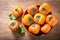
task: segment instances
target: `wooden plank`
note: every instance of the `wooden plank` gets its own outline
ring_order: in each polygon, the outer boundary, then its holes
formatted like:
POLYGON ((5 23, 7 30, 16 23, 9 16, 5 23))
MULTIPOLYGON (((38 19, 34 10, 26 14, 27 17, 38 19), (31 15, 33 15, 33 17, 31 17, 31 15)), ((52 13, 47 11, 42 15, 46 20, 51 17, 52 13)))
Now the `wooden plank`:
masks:
POLYGON ((0 0, 0 40, 41 40, 39 39, 44 40, 59 40, 60 38, 60 1, 58 0, 54 1, 56 0, 0 0), (38 37, 34 36, 33 37, 31 36, 26 32, 25 34, 21 34, 12 32, 11 31, 8 27, 8 23, 10 20, 8 16, 11 12, 11 11, 14 7, 14 6, 18 5, 22 6, 22 7, 24 11, 28 8, 27 7, 33 4, 41 4, 45 2, 47 2, 51 5, 52 9, 52 12, 57 18, 59 22, 58 23, 45 37, 36 36, 38 37))

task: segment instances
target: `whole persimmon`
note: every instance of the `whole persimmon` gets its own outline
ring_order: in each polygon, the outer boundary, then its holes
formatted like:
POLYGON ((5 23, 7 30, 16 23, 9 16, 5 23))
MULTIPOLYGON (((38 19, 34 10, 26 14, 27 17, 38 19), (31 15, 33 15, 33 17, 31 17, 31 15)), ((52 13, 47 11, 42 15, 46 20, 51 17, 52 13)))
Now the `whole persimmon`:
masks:
POLYGON ((15 31, 19 29, 19 22, 15 20, 11 20, 11 21, 8 25, 9 28, 13 31, 15 31))
POLYGON ((31 6, 27 8, 27 12, 31 15, 33 15, 37 13, 38 12, 38 8, 37 5, 31 5, 31 6))
POLYGON ((49 14, 51 15, 48 15, 46 19, 46 23, 47 23, 52 26, 56 25, 57 21, 57 19, 53 14, 49 14))
POLYGON ((12 14, 17 17, 20 17, 23 12, 23 10, 21 6, 14 6, 16 7, 12 10, 12 14))
POLYGON ((38 34, 40 31, 40 25, 36 24, 31 24, 33 25, 29 26, 28 31, 29 29, 29 33, 30 32, 33 34, 38 34))
POLYGON ((45 24, 45 25, 41 27, 41 31, 44 33, 48 33, 50 31, 51 27, 49 24, 45 24))
POLYGON ((24 17, 22 19, 22 23, 27 26, 31 25, 33 21, 32 16, 29 14, 28 14, 24 15, 24 17))
POLYGON ((47 3, 43 3, 39 8, 39 12, 45 15, 47 15, 50 11, 51 13, 51 6, 47 3))
POLYGON ((41 14, 42 13, 38 13, 34 15, 34 22, 42 25, 43 24, 44 24, 46 18, 45 15, 41 14))

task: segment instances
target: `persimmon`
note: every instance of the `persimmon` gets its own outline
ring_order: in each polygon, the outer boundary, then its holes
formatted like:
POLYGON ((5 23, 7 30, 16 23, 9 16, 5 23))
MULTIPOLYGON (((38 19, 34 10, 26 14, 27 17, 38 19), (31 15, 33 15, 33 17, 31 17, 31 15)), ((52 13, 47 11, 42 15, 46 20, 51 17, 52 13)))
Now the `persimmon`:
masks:
POLYGON ((49 24, 45 24, 45 25, 41 27, 41 31, 44 33, 48 33, 50 31, 51 27, 49 24))
POLYGON ((38 12, 38 8, 37 5, 33 5, 29 7, 28 6, 27 12, 31 15, 33 15, 37 13, 38 12))
POLYGON ((51 15, 48 15, 46 19, 46 23, 47 23, 52 26, 53 26, 57 23, 57 19, 54 15, 50 14, 51 15))
POLYGON ((45 15, 41 14, 42 13, 38 13, 34 15, 34 22, 42 25, 43 24, 44 24, 46 18, 45 15))
POLYGON ((20 17, 23 12, 23 10, 21 6, 14 6, 16 7, 12 10, 12 14, 17 17, 20 17))
POLYGON ((33 21, 32 16, 29 14, 28 14, 24 15, 24 17, 22 19, 22 23, 27 26, 31 25, 33 21))
POLYGON ((39 8, 39 12, 45 15, 47 15, 50 11, 51 13, 51 6, 47 3, 43 3, 39 8))
POLYGON ((19 22, 15 20, 12 20, 8 25, 9 28, 13 31, 15 31, 19 29, 19 22))
POLYGON ((40 31, 40 25, 36 24, 31 24, 33 25, 29 26, 28 30, 30 30, 28 31, 34 34, 38 34, 40 31))

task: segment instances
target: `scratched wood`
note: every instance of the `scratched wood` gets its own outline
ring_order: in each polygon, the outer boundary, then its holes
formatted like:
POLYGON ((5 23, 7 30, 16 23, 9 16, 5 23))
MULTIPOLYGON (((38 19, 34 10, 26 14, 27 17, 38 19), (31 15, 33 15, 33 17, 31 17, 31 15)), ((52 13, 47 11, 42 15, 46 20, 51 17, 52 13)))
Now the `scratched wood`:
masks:
MULTIPOLYGON (((60 1, 58 0, 0 0, 0 40, 60 40, 60 1), (37 36, 33 36, 29 35, 26 31, 25 34, 18 33, 16 32, 12 32, 8 27, 8 22, 10 22, 11 21, 8 16, 11 12, 11 10, 15 7, 13 6, 19 5, 23 8, 24 12, 27 8, 27 7, 33 4, 41 4, 45 2, 47 2, 51 5, 52 9, 53 10, 51 10, 53 14, 57 17, 58 21, 58 23, 54 26, 56 27, 53 27, 51 31, 45 36, 43 37, 37 36)), ((19 20, 21 21, 20 18, 19 20)))

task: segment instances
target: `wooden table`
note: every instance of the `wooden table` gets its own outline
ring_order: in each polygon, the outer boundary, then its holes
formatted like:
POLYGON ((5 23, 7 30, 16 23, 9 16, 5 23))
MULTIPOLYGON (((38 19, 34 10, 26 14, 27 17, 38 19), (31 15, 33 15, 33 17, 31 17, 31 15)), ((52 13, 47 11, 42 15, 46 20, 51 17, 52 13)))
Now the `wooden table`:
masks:
POLYGON ((60 1, 58 0, 0 0, 0 40, 60 40, 60 1), (54 26, 56 27, 53 27, 51 31, 45 36, 44 37, 36 36, 32 36, 30 35, 26 32, 25 34, 15 33, 11 32, 11 31, 8 27, 8 22, 10 22, 10 20, 8 16, 11 12, 11 11, 14 7, 14 6, 18 5, 22 6, 23 10, 25 11, 27 7, 33 4, 41 4, 45 2, 47 2, 51 5, 52 9, 52 13, 57 17, 58 21, 57 25, 54 26))

